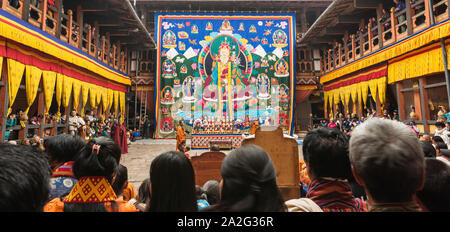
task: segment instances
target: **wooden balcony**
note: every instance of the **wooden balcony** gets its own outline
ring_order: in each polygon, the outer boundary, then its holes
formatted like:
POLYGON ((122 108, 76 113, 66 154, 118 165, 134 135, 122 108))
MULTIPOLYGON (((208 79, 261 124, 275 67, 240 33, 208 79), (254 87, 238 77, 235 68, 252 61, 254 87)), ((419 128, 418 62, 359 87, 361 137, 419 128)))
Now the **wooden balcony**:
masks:
POLYGON ((77 15, 73 15, 72 9, 64 10, 62 4, 62 0, 53 0, 50 4, 48 0, 36 0, 32 5, 29 0, 18 0, 16 1, 2 0, 1 5, 2 9, 55 37, 64 42, 73 46, 90 55, 101 62, 126 74, 127 70, 126 60, 127 52, 123 50, 120 50, 120 46, 110 44, 109 36, 101 36, 96 32, 92 26, 83 22, 83 18, 81 13, 81 5, 77 10, 77 15))
POLYGON ((377 51, 387 46, 400 41, 431 26, 433 21, 437 24, 450 18, 450 14, 448 9, 450 4, 450 0, 431 0, 431 6, 428 0, 411 0, 406 2, 406 9, 397 10, 393 7, 389 12, 382 12, 382 4, 377 10, 379 17, 368 19, 367 24, 363 22, 367 19, 363 19, 359 30, 348 36, 348 32, 346 32, 346 36, 342 39, 342 43, 333 44, 332 48, 323 53, 322 64, 322 72, 329 72, 346 64, 377 51))

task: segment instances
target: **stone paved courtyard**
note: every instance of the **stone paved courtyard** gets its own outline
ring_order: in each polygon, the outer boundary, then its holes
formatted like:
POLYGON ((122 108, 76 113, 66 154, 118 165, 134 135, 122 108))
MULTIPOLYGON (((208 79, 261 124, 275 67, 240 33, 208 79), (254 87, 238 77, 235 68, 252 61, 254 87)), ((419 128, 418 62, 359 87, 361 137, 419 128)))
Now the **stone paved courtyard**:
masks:
MULTIPOLYGON (((129 181, 135 186, 136 195, 139 187, 143 180, 149 177, 149 173, 150 167, 152 161, 156 156, 160 154, 168 151, 175 150, 176 140, 158 140, 149 139, 145 140, 139 140, 129 145, 128 149, 129 153, 122 155, 121 164, 127 167, 128 171, 128 177, 129 181)), ((200 155, 202 153, 208 150, 192 150, 187 153, 192 157, 200 155)), ((302 157, 301 154, 301 146, 299 146, 299 156, 302 157)), ((187 145, 190 146, 190 139, 187 140, 187 145)), ((225 150, 224 153, 227 154, 231 151, 225 150)))

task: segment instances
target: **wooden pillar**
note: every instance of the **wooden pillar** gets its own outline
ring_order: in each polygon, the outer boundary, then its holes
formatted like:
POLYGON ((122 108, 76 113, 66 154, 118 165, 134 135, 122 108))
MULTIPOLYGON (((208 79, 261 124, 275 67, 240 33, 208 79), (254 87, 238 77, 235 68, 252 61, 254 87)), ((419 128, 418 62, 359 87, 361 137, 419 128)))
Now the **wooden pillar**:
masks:
POLYGON ((399 116, 401 121, 407 120, 406 119, 406 114, 404 106, 404 97, 402 92, 400 91, 403 89, 403 85, 401 82, 397 82, 396 84, 398 109, 399 116))
POLYGON ((306 13, 306 9, 304 6, 302 9, 301 7, 300 17, 300 21, 301 25, 300 25, 301 27, 300 28, 302 33, 306 33, 307 29, 308 31, 307 20, 306 13))
POLYGON ((383 4, 384 3, 379 3, 379 4, 376 10, 377 15, 377 19, 378 35, 379 47, 380 49, 383 48, 383 41, 384 25, 381 24, 380 20, 382 16, 383 4))
POLYGON ((42 15, 41 20, 42 20, 41 24, 41 28, 44 32, 45 31, 47 26, 46 22, 47 18, 48 4, 48 0, 44 0, 43 3, 41 10, 42 8, 42 15))
POLYGON ((373 37, 372 32, 372 20, 369 20, 368 27, 368 35, 369 49, 369 53, 371 53, 373 48, 373 43, 372 41, 373 37))
POLYGON ((427 116, 429 115, 429 111, 428 107, 425 106, 426 100, 428 99, 428 95, 426 99, 425 96, 425 92, 423 86, 424 86, 423 82, 425 78, 420 77, 419 80, 419 88, 421 104, 420 103, 421 113, 421 117, 424 122, 424 133, 426 133, 427 134, 429 130, 428 131, 428 127, 427 116))
POLYGON ((83 22, 83 16, 82 7, 83 6, 79 5, 77 7, 77 22, 79 26, 79 35, 78 48, 81 49, 82 49, 82 45, 84 29, 83 22))
POLYGON ((421 98, 421 94, 420 87, 419 85, 419 89, 415 90, 413 90, 414 98, 414 102, 415 112, 416 116, 417 114, 418 120, 423 120, 422 115, 421 98))
MULTIPOLYGON (((44 134, 45 118, 45 106, 44 89, 42 84, 41 85, 41 91, 39 91, 37 92, 38 108, 38 115, 42 115, 43 117, 40 123, 40 127, 37 134, 38 134, 42 139, 44 134)), ((42 83, 42 81, 40 82, 42 83)))
POLYGON ((56 33, 56 37, 59 39, 61 35, 61 31, 62 17, 61 17, 64 12, 63 11, 63 0, 57 0, 56 2, 57 6, 56 21, 57 19, 56 33))
MULTIPOLYGON (((0 142, 4 142, 5 140, 6 125, 7 119, 7 112, 9 103, 9 99, 8 78, 8 70, 7 65, 6 58, 4 58, 2 64, 2 70, 1 74, 2 76, 1 80, 4 84, 4 85, 0 87, 0 102, 2 102, 4 107, 0 107, 1 128, 1 138, 0 142)), ((3 3, 5 2, 4 0, 3 3)))
POLYGON ((407 28, 407 30, 408 36, 413 34, 413 26, 411 12, 414 9, 411 9, 411 5, 410 1, 405 1, 406 11, 407 28))
POLYGON ((395 8, 393 7, 392 6, 390 14, 391 20, 391 29, 392 37, 394 42, 397 41, 397 35, 396 24, 397 24, 395 16, 395 8))
POLYGON ((72 35, 73 31, 72 33, 73 18, 73 14, 72 10, 69 9, 68 12, 69 19, 67 31, 68 39, 68 43, 71 44, 72 39, 72 35))

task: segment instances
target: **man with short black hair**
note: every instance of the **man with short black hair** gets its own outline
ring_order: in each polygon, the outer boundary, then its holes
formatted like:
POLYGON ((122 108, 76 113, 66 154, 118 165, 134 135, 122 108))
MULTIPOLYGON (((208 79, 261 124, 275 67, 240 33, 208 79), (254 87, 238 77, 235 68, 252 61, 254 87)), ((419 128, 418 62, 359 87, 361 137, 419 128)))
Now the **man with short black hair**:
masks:
POLYGON ((373 118, 360 125, 353 131, 349 146, 350 154, 350 159, 353 174, 356 180, 366 191, 370 207, 370 211, 382 212, 397 211, 422 211, 419 205, 413 200, 415 193, 423 187, 425 174, 425 169, 424 154, 415 133, 407 126, 400 122, 389 120, 384 120, 373 118))
POLYGON ((42 212, 45 203, 49 195, 49 175, 50 169, 45 154, 40 151, 29 146, 15 145, 4 143, 0 145, 0 211, 5 212, 42 212))
POLYGON ((351 171, 350 163, 348 155, 348 147, 349 137, 344 133, 334 128, 319 128, 308 132, 303 142, 303 155, 306 165, 307 172, 311 182, 309 185, 306 197, 314 201, 324 212, 362 212, 367 211, 367 205, 362 200, 355 198, 352 194, 352 190, 349 181, 354 181, 351 171))

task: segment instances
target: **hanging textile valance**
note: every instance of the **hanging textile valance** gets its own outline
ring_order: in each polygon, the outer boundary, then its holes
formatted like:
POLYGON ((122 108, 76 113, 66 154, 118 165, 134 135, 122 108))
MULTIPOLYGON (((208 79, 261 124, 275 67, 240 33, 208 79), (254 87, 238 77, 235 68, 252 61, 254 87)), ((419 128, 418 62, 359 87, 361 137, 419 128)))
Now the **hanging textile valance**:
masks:
POLYGON ((25 74, 26 89, 27 105, 27 109, 23 113, 28 114, 30 108, 33 104, 37 95, 37 93, 42 74, 42 72, 39 68, 33 67, 35 66, 26 65, 25 74))
POLYGON ((427 29, 417 34, 400 41, 394 44, 388 46, 367 56, 365 56, 357 60, 332 71, 329 73, 324 75, 320 78, 320 82, 324 83, 328 82, 357 71, 397 57, 422 47, 428 44, 434 43, 440 39, 450 36, 450 20, 447 20, 439 24, 434 25, 427 29))
POLYGON ((388 69, 386 64, 382 64, 382 65, 377 66, 361 72, 354 74, 350 76, 344 77, 334 81, 327 83, 324 84, 324 91, 327 91, 335 89, 346 86, 349 86, 360 82, 367 81, 374 79, 377 79, 388 75, 388 69))
MULTIPOLYGON (((441 43, 437 43, 430 46, 426 47, 414 52, 414 53, 403 56, 390 61, 388 71, 388 83, 390 84, 407 79, 420 77, 426 75, 434 74, 435 73, 444 72, 444 66, 441 43)), ((450 44, 450 40, 446 40, 446 45, 447 55, 449 58, 450 44)))
POLYGON ((126 85, 130 85, 131 82, 128 76, 100 62, 81 50, 61 41, 58 39, 44 32, 36 27, 30 27, 28 23, 18 18, 3 10, 0 10, 0 36, 11 40, 45 53, 79 67, 82 67, 112 81, 126 85))
POLYGON ((42 74, 43 80, 44 95, 45 103, 45 115, 48 115, 52 102, 55 88, 57 75, 55 72, 47 71, 43 71, 43 76, 42 74))
POLYGON ((12 106, 16 98, 25 69, 25 65, 12 59, 7 59, 8 74, 9 104, 9 109, 8 107, 7 115, 11 114, 12 106))
POLYGON ((39 68, 44 71, 53 71, 70 77, 81 81, 90 83, 107 88, 125 92, 127 91, 126 86, 120 83, 116 83, 101 76, 81 70, 80 68, 60 61, 48 55, 40 53, 34 50, 20 45, 11 41, 7 41, 5 57, 13 59, 22 63, 26 65, 31 65, 39 68))

